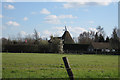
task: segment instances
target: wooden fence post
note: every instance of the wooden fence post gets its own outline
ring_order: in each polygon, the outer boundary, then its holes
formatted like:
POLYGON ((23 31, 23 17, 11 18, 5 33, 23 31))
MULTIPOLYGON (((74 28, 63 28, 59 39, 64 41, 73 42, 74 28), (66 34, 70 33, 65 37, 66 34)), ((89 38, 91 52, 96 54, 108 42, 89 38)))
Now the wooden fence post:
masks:
POLYGON ((71 69, 67 58, 66 57, 62 57, 62 58, 64 62, 64 64, 65 66, 70 79, 70 80, 74 80, 73 74, 71 69))

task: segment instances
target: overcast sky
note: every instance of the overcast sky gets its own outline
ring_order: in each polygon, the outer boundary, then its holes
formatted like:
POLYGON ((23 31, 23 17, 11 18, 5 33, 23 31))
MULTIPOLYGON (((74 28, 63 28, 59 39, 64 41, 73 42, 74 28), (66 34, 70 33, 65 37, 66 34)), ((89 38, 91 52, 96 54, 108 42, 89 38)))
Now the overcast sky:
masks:
POLYGON ((110 36, 114 27, 118 27, 118 3, 116 2, 76 2, 69 3, 71 2, 11 2, 13 3, 7 2, 8 3, 3 2, 2 5, 2 14, 0 14, 0 18, 2 19, 2 36, 5 37, 15 37, 19 34, 23 37, 28 36, 26 35, 30 34, 32 35, 35 28, 39 33, 40 37, 49 37, 51 34, 55 36, 60 36, 62 35, 64 31, 63 30, 66 25, 67 27, 69 32, 71 33, 72 37, 78 37, 81 32, 87 31, 91 30, 96 31, 96 27, 101 26, 103 27, 106 33, 106 35, 108 35, 110 36))

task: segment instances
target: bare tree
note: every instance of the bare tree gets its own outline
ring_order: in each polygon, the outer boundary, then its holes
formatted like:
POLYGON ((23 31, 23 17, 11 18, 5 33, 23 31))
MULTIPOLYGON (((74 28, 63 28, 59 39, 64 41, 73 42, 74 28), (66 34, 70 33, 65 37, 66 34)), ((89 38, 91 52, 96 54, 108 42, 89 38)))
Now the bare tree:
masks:
POLYGON ((34 29, 34 34, 35 44, 38 44, 39 42, 38 43, 39 39, 39 35, 36 29, 34 29))
POLYGON ((101 33, 102 36, 106 36, 105 35, 104 29, 100 26, 97 27, 98 33, 99 36, 101 33))
POLYGON ((92 32, 84 32, 79 35, 78 39, 78 43, 91 43, 93 40, 94 36, 94 32, 90 31, 92 32))
POLYGON ((39 37, 38 33, 36 29, 34 29, 34 37, 37 42, 39 38, 39 37))

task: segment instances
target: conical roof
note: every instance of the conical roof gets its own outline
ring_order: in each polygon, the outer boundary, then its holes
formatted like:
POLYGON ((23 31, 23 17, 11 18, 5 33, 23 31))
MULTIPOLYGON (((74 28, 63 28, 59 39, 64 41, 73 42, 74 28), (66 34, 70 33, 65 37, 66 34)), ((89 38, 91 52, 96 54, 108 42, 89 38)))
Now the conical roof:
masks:
POLYGON ((64 39, 64 44, 74 44, 74 41, 71 36, 69 32, 67 31, 65 31, 62 37, 63 41, 64 39))

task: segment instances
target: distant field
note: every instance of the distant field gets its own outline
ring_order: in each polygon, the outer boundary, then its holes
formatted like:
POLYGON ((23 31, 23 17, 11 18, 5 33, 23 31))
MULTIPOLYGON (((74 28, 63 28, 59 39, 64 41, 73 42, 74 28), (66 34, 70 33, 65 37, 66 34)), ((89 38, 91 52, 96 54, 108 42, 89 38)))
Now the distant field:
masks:
POLYGON ((62 78, 68 78, 68 76, 63 64, 62 57, 64 56, 68 57, 69 62, 71 65, 72 70, 75 78, 114 78, 118 77, 118 56, 116 55, 80 55, 74 54, 76 55, 68 54, 49 54, 31 53, 2 53, 2 65, 3 70, 2 72, 3 78, 62 78))

